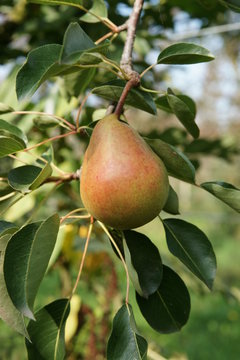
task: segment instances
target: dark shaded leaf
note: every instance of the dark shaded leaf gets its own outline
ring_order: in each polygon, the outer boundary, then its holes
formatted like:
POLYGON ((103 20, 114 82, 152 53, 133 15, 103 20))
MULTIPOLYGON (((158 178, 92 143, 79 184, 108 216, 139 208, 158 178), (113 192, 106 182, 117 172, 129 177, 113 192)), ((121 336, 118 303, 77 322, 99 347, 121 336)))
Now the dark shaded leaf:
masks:
POLYGON ((212 289, 214 279, 216 272, 216 258, 211 244, 207 237, 199 228, 192 224, 179 219, 164 219, 163 222, 169 251, 183 262, 198 278, 206 284, 209 289, 212 289))
POLYGON ((28 191, 34 190, 40 186, 51 174, 52 173, 52 169, 50 165, 49 164, 45 164, 44 168, 31 165, 25 165, 11 170, 8 175, 8 179, 10 186, 14 189, 23 193, 30 192, 28 191))
POLYGON ((96 52, 105 53, 107 48, 111 42, 107 41, 99 45, 95 45, 95 44, 91 39, 83 30, 77 22, 70 24, 67 29, 64 35, 62 50, 60 56, 60 62, 66 64, 73 64, 77 63, 81 64, 81 56, 84 55, 83 59, 83 63, 86 64, 86 53, 96 52))
POLYGON ((71 74, 64 77, 65 85, 67 93, 71 96, 73 96, 77 97, 86 90, 87 87, 92 80, 96 72, 96 71, 95 67, 91 69, 85 69, 80 71, 76 73, 71 74))
POLYGON ((63 360, 65 357, 65 343, 64 339, 65 327, 66 321, 70 310, 69 299, 59 299, 47 305, 43 308, 36 312, 35 317, 36 321, 31 320, 28 325, 27 329, 32 343, 26 340, 26 345, 28 353, 28 360, 35 360, 46 359, 63 360))
MULTIPOLYGON (((128 94, 125 103, 126 104, 147 112, 152 114, 156 114, 157 110, 155 104, 151 95, 143 91, 136 89, 132 89, 128 94)), ((102 97, 105 99, 113 101, 118 102, 124 88, 125 82, 121 80, 115 80, 108 83, 93 89, 93 93, 102 97)))
POLYGON ((28 334, 25 325, 24 321, 23 316, 15 307, 12 302, 7 290, 5 281, 3 273, 3 263, 5 254, 5 250, 11 235, 7 234, 0 238, 0 295, 1 293, 0 300, 0 317, 13 329, 28 338, 28 334))
POLYGON ((195 183, 195 169, 190 161, 183 153, 173 146, 159 139, 151 139, 145 138, 146 142, 150 145, 153 151, 161 158, 165 165, 168 171, 169 175, 190 183, 195 183))
MULTIPOLYGON (((157 105, 157 108, 169 113, 174 113, 173 109, 170 106, 168 100, 167 95, 162 95, 155 100, 155 104, 157 105)), ((192 98, 189 97, 189 96, 181 94, 182 95, 176 95, 175 93, 175 96, 186 104, 193 115, 196 116, 196 105, 192 98)))
POLYGON ((185 64, 192 64, 206 62, 214 60, 214 56, 205 48, 201 46, 191 43, 178 43, 171 45, 163 50, 158 57, 157 64, 176 64, 180 65, 185 64))
POLYGON ((34 301, 39 287, 48 265, 49 260, 55 245, 56 240, 59 227, 59 216, 56 214, 41 222, 29 224, 23 227, 13 235, 8 243, 6 250, 4 262, 4 275, 9 295, 16 308, 24 315, 34 320, 33 309, 34 301))
POLYGON ((146 298, 157 290, 161 282, 162 278, 162 263, 160 255, 158 250, 156 246, 152 243, 148 237, 138 232, 128 230, 130 231, 124 231, 124 235, 125 239, 124 244, 125 259, 128 267, 130 271, 130 275, 136 290, 140 295, 146 298))
POLYGON ((163 208, 164 211, 171 214, 176 215, 180 214, 179 211, 179 203, 177 194, 172 187, 171 185, 169 188, 169 192, 167 200, 163 208))
POLYGON ((208 191, 209 192, 217 198, 228 205, 229 206, 236 211, 240 213, 240 189, 237 188, 231 184, 219 181, 214 181, 216 182, 206 182, 201 184, 201 187, 208 191))
POLYGON ((186 286, 180 277, 172 270, 168 267, 164 265, 163 268, 163 276, 161 284, 158 290, 147 299, 143 298, 136 292, 136 299, 139 307, 144 317, 152 328, 161 333, 172 333, 180 330, 183 325, 185 325, 188 319, 190 311, 190 297, 186 286))
POLYGON ((199 135, 199 129, 194 120, 196 112, 192 112, 193 109, 189 107, 188 102, 183 101, 186 100, 183 98, 181 99, 174 94, 171 89, 168 89, 168 93, 167 98, 169 105, 173 112, 177 117, 183 125, 194 138, 197 138, 199 135))
POLYGON ((127 360, 131 359, 138 360, 147 360, 147 349, 148 345, 146 340, 141 336, 137 334, 133 312, 130 304, 126 305, 125 303, 119 310, 115 316, 113 322, 113 327, 111 335, 108 342, 107 351, 107 360, 127 360))
POLYGON ((7 234, 13 234, 18 228, 19 227, 15 225, 15 224, 8 221, 2 220, 0 220, 0 237, 7 234))

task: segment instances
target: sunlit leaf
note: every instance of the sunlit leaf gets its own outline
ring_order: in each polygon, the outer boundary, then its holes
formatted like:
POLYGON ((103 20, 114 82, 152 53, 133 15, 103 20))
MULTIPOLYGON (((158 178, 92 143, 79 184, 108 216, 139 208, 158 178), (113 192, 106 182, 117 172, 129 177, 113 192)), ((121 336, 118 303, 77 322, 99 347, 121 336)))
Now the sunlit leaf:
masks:
POLYGON ((13 235, 8 243, 6 250, 4 262, 4 275, 8 292, 15 307, 24 315, 34 320, 33 309, 33 305, 40 284, 47 268, 50 257, 54 248, 59 227, 59 216, 56 214, 42 222, 32 223, 23 227, 13 235))
POLYGON ((163 50, 158 57, 157 63, 160 64, 192 64, 206 62, 214 60, 214 56, 205 48, 201 46, 191 43, 177 43, 172 45, 171 45, 163 50))
POLYGON ((83 4, 83 0, 27 0, 28 3, 35 3, 47 5, 67 5, 76 7, 81 9, 84 10, 83 4))
POLYGON ((105 0, 93 0, 93 4, 91 8, 90 7, 89 12, 80 17, 80 20, 89 23, 96 23, 100 21, 102 20, 100 19, 106 18, 108 17, 108 13, 106 5, 104 1, 105 0), (97 16, 94 16, 95 15, 97 16))
POLYGON ((217 198, 228 205, 229 206, 236 211, 240 213, 240 189, 228 183, 219 181, 214 181, 216 182, 206 182, 201 184, 201 187, 208 191, 209 192, 217 198))
POLYGON ((164 219, 163 222, 165 230, 168 247, 171 253, 182 261, 192 272, 194 274, 207 285, 210 290, 212 288, 216 272, 216 258, 211 244, 206 235, 196 226, 180 219, 164 219))
POLYGON ((163 276, 160 287, 158 289, 154 294, 150 295, 148 299, 143 298, 137 292, 136 295, 137 303, 144 317, 152 328, 161 333, 170 333, 178 331, 185 325, 188 319, 190 311, 190 297, 187 289, 181 278, 172 270, 168 267, 164 265, 163 268, 163 276))
POLYGON ((127 360, 131 359, 138 360, 147 360, 147 349, 148 345, 146 340, 141 336, 137 332, 133 313, 132 308, 130 304, 126 305, 125 303, 119 310, 115 316, 113 322, 113 327, 111 335, 108 342, 107 351, 107 360, 127 360))
POLYGON ((42 359, 46 359, 63 360, 65 357, 65 342, 64 340, 65 326, 68 315, 69 315, 70 307, 68 299, 59 299, 47 305, 35 313, 35 317, 36 321, 30 320, 27 328, 31 341, 32 342, 26 341, 26 345, 28 353, 28 359, 31 360, 42 359))
POLYGON ((1 102, 0 103, 0 115, 3 114, 9 113, 14 111, 15 110, 11 107, 1 102))

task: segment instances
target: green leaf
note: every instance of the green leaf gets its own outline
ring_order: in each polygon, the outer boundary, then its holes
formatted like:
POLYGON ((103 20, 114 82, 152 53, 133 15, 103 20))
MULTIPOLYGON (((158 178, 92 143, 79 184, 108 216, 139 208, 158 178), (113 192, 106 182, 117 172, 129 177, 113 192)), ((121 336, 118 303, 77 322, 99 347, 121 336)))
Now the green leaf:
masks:
MULTIPOLYGON (((174 113, 173 109, 171 108, 169 103, 168 100, 167 95, 162 95, 155 100, 155 104, 157 105, 157 108, 169 113, 174 113)), ((177 95, 175 94, 176 97, 184 102, 188 107, 190 111, 194 116, 195 118, 196 114, 196 105, 192 98, 188 97, 190 96, 184 95, 183 94, 177 95)))
POLYGON ((228 183, 219 181, 214 181, 216 182, 206 182, 201 184, 201 187, 208 191, 209 192, 217 198, 228 205, 229 206, 236 211, 240 213, 240 189, 239 189, 232 185, 228 183))
POLYGON ((14 189, 23 193, 29 192, 30 190, 34 190, 38 187, 51 175, 52 171, 50 164, 46 164, 43 168, 32 165, 26 165, 15 168, 10 171, 8 175, 8 181, 11 187, 14 189))
POLYGON ((26 345, 28 353, 28 360, 44 359, 48 359, 61 360, 65 359, 65 343, 64 339, 65 327, 66 321, 70 310, 69 299, 58 299, 38 311, 35 315, 36 321, 30 320, 27 328, 30 336, 31 342, 26 340, 26 345))
POLYGON ((167 200, 163 208, 164 211, 171 214, 176 215, 180 214, 179 211, 179 203, 177 194, 172 187, 171 185, 169 188, 169 192, 167 200))
POLYGON ((111 335, 108 342, 107 351, 107 360, 127 360, 131 359, 138 360, 147 360, 147 349, 148 345, 146 340, 141 336, 137 332, 133 313, 132 308, 130 304, 126 305, 125 303, 119 310, 114 318, 113 323, 113 327, 111 335))
POLYGON ((25 98, 29 97, 34 94, 34 93, 44 81, 63 72, 65 70, 70 68, 66 65, 59 64, 58 60, 63 46, 56 44, 50 44, 39 47, 33 50, 29 53, 26 61, 20 69, 17 75, 16 82, 16 89, 18 100, 21 100, 25 98))
POLYGON ((4 235, 9 234, 13 234, 18 228, 19 227, 14 224, 14 223, 3 220, 0 220, 0 237, 2 237, 4 235))
POLYGON ((15 110, 11 107, 5 104, 0 102, 0 115, 3 114, 9 113, 14 111, 15 110))
POLYGON ((60 56, 60 61, 63 62, 67 63, 72 62, 76 62, 76 61, 75 57, 87 50, 92 49, 96 46, 89 36, 85 33, 78 23, 74 22, 76 23, 71 23, 68 27, 64 35, 62 50, 60 56))
POLYGON ((13 136, 14 138, 25 146, 27 142, 27 138, 25 134, 16 126, 4 120, 0 119, 0 132, 2 135, 9 136, 13 136))
POLYGON ((4 273, 7 289, 13 303, 18 310, 24 315, 34 320, 33 309, 34 301, 39 287, 48 265, 49 260, 55 245, 56 240, 59 227, 59 216, 56 214, 41 222, 28 224, 22 228, 12 236, 7 246, 4 263, 4 273))
POLYGON ((72 6, 82 9, 80 10, 84 10, 84 7, 82 5, 83 1, 81 0, 27 0, 27 3, 35 3, 47 5, 65 5, 72 6))
POLYGON ((169 250, 172 254, 178 258, 202 281, 206 284, 209 289, 212 289, 214 279, 216 272, 216 258, 211 243, 203 232, 199 228, 192 224, 179 219, 164 219, 163 223, 166 234, 166 237, 169 250))
POLYGON ((192 64, 206 62, 214 60, 214 56, 205 48, 201 46, 191 43, 178 43, 171 45, 163 50, 158 57, 157 64, 176 64, 180 65, 185 64, 192 64))
POLYGON ((136 285, 135 288, 140 295, 146 298, 157 290, 161 282, 162 278, 162 263, 160 255, 158 250, 156 246, 150 241, 148 237, 142 234, 135 231, 124 231, 124 238, 125 236, 124 247, 125 258, 129 269, 134 268, 130 273, 130 277, 132 273, 135 277, 133 280, 133 284, 136 285), (126 254, 129 253, 129 256, 126 254), (136 274, 134 274, 135 270, 136 274))
POLYGON ((106 52, 106 48, 110 45, 109 41, 97 46, 91 39, 83 30, 77 22, 70 24, 67 29, 64 35, 62 50, 60 56, 60 62, 66 64, 73 64, 77 63, 81 64, 81 57, 83 54, 83 63, 86 64, 86 53, 97 52, 104 53, 106 52))
POLYGON ((194 184, 195 182, 195 171, 194 167, 190 161, 183 153, 173 146, 159 139, 151 139, 145 138, 146 142, 150 145, 153 151, 161 158, 165 165, 168 171, 169 175, 177 178, 184 181, 194 184))
POLYGON ((52 128, 58 126, 60 122, 57 119, 50 116, 38 116, 33 119, 33 121, 34 125, 38 128, 42 130, 49 129, 47 128, 52 128))
POLYGON ((172 333, 180 330, 183 325, 185 325, 188 319, 190 311, 190 297, 186 286, 180 277, 172 270, 168 267, 164 265, 163 268, 163 276, 161 284, 157 291, 146 299, 142 297, 136 292, 136 300, 143 316, 152 328, 161 333, 172 333))
POLYGON ((90 68, 92 69, 85 69, 80 71, 76 73, 71 74, 64 77, 64 80, 67 93, 71 96, 77 97, 85 91, 87 87, 94 77, 96 73, 96 69, 94 68, 90 68))
POLYGON ((190 108, 187 102, 185 102, 183 98, 181 99, 175 95, 171 89, 168 89, 168 93, 167 98, 169 105, 173 112, 177 117, 183 125, 194 138, 200 137, 199 136, 199 129, 194 120, 196 112, 192 112, 192 108, 190 108))
POLYGON ((13 329, 26 337, 30 338, 29 337, 27 332, 22 314, 16 309, 12 302, 10 297, 9 297, 3 273, 3 264, 5 252, 6 247, 10 238, 10 233, 1 237, 0 242, 0 295, 1 293, 0 300, 0 316, 4 322, 5 322, 13 329))
MULTIPOLYGON (((157 112, 155 104, 151 95, 143 91, 136 89, 132 89, 128 94, 126 99, 125 104, 139 109, 147 112, 151 114, 156 114, 157 112)), ((92 92, 97 95, 111 101, 118 102, 124 88, 125 82, 121 80, 115 80, 98 87, 94 88, 92 92)))
POLYGON ((106 18, 108 17, 108 13, 106 5, 104 1, 105 0, 93 0, 93 4, 91 8, 90 7, 89 12, 80 17, 80 21, 81 20, 88 23, 96 23, 100 21, 101 21, 102 18, 106 18), (97 17, 93 15, 93 14, 97 15, 97 17))
POLYGON ((0 158, 10 154, 12 154, 22 150, 27 146, 22 145, 24 144, 19 140, 16 140, 16 138, 5 136, 0 135, 0 158))

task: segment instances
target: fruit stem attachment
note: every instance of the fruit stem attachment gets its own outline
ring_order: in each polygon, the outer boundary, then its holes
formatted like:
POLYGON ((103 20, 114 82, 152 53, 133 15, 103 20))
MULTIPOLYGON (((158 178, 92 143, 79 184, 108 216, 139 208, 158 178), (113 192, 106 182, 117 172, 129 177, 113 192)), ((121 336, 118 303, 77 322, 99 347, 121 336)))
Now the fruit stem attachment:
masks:
POLYGON ((114 112, 116 114, 117 118, 119 118, 122 112, 125 101, 130 90, 134 87, 138 86, 139 84, 139 74, 135 72, 134 71, 134 76, 127 82, 124 88, 119 100, 114 112))
POLYGON ((98 221, 97 221, 104 231, 109 238, 116 250, 123 264, 126 274, 126 283, 127 281, 126 288, 126 296, 125 301, 127 305, 129 301, 129 288, 130 282, 128 269, 126 263, 122 254, 117 245, 115 241, 104 224, 102 222, 98 221))

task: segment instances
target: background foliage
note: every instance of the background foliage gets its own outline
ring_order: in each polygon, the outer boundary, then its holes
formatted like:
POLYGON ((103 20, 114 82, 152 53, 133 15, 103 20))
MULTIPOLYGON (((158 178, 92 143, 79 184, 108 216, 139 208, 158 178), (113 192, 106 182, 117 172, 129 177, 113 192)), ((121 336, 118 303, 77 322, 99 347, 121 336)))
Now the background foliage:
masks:
MULTIPOLYGON (((201 129, 201 139, 193 140, 176 120, 166 99, 159 100, 157 117, 142 112, 136 113, 136 109, 127 111, 128 120, 144 135, 150 138, 158 138, 178 147, 187 155, 198 170, 197 175, 199 182, 220 179, 230 183, 239 184, 239 146, 238 142, 239 124, 237 116, 239 103, 237 81, 239 77, 238 49, 239 31, 233 31, 215 35, 211 27, 239 22, 239 16, 217 1, 168 1, 147 1, 137 32, 134 63, 137 71, 141 72, 155 60, 161 49, 182 36, 184 42, 194 28, 197 34, 188 39, 208 48, 216 55, 216 62, 197 66, 194 70, 174 66, 171 70, 165 65, 145 74, 143 86, 164 90, 171 86, 176 94, 181 93, 196 96, 198 107, 197 123, 201 129), (203 30, 210 31, 208 36, 199 36, 203 30), (232 78, 230 87, 223 81, 232 78)), ((214 359, 225 359, 231 351, 231 359, 237 359, 239 331, 239 298, 238 256, 237 252, 239 233, 238 219, 232 210, 199 189, 193 189, 190 185, 173 180, 172 184, 178 195, 182 218, 195 224, 207 233, 215 249, 218 261, 218 272, 213 294, 206 296, 207 290, 188 273, 184 272, 182 265, 169 255, 160 224, 155 222, 141 229, 160 248, 164 263, 177 269, 190 289, 192 300, 192 313, 188 324, 181 333, 168 336, 154 333, 140 315, 134 299, 134 293, 130 297, 138 327, 149 343, 149 356, 159 353, 168 358, 211 359, 214 353, 214 359)), ((70 22, 77 21, 85 13, 75 7, 28 4, 22 1, 3 1, 0 7, 2 20, 0 25, 1 65, 2 82, 0 92, 0 101, 20 110, 44 111, 62 116, 72 122, 76 115, 76 109, 88 88, 91 79, 91 88, 98 88, 104 82, 111 81, 115 76, 105 69, 91 70, 53 79, 40 87, 31 100, 17 102, 14 84, 17 72, 30 50, 46 44, 62 44, 64 34, 70 22)), ((121 295, 125 290, 121 280, 124 276, 121 266, 113 256, 100 228, 95 228, 93 239, 86 262, 84 275, 77 293, 72 300, 71 313, 66 332, 68 358, 77 358, 91 359, 104 357, 106 340, 110 333, 112 316, 121 305, 121 295), (108 302, 114 297, 114 304, 108 302)), ((60 216, 79 206, 79 191, 77 182, 66 182, 56 190, 55 185, 48 183, 26 196, 6 211, 14 198, 8 198, 0 202, 0 210, 5 212, 5 220, 14 222, 19 228, 23 223, 46 218, 57 211, 60 216)), ((61 253, 53 268, 49 270, 40 287, 36 307, 41 308, 57 298, 68 296, 72 281, 76 275, 83 241, 86 236, 87 226, 83 221, 80 227, 73 223, 61 228, 57 243, 61 253)), ((48 159, 54 159, 54 163, 66 172, 75 172, 79 167, 88 139, 70 137, 44 146, 39 150, 35 150, 33 160, 28 153, 21 153, 21 160, 28 164, 41 155, 48 159)), ((56 126, 54 119, 41 119, 27 115, 5 114, 0 117, 21 128, 28 136, 31 145, 41 141, 47 137, 61 135, 65 130, 56 126)), ((25 359, 22 337, 15 335, 1 322, 0 333, 2 358, 19 358, 20 349, 25 359)), ((11 169, 10 186, 25 193, 48 178, 50 170, 46 168, 39 174, 43 164, 38 161, 29 171, 28 181, 21 184, 15 181, 19 177, 11 169)), ((133 1, 110 1, 108 8, 108 17, 119 26, 127 19, 133 1)), ((91 118, 96 120, 102 117, 101 108, 106 108, 108 102, 92 95, 82 113, 81 125, 88 124, 91 118)), ((105 33, 106 29, 99 22, 93 25, 82 21, 80 26, 94 41, 105 33)), ((119 61, 125 39, 123 32, 111 46, 111 59, 119 61)), ((1 176, 5 176, 11 168, 21 165, 15 159, 3 157, 0 164, 1 176)), ((24 147, 24 136, 16 132, 14 145, 24 147)), ((2 198, 9 193, 9 186, 1 182, 0 194, 2 198)), ((84 0, 84 4, 88 9, 92 3, 84 0)), ((35 331, 30 321, 29 332, 35 331)), ((235 2, 224 2, 233 7, 235 2)), ((58 303, 57 306, 60 312, 62 304, 58 303)), ((31 295, 28 301, 31 306, 31 295)))

